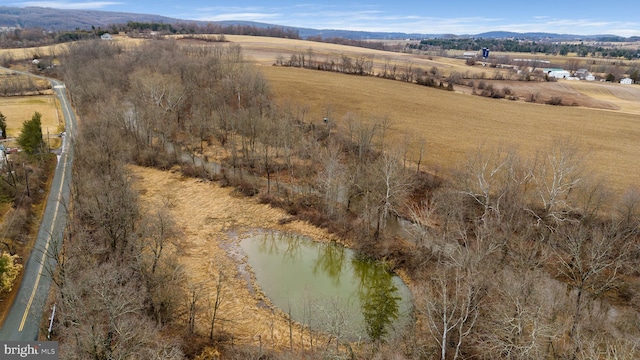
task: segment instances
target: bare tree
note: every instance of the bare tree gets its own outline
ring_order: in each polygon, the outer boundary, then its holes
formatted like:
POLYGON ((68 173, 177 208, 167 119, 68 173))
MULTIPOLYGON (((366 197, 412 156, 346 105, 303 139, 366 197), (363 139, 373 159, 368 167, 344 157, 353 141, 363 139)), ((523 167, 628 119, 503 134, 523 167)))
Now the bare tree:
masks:
POLYGON ((437 343, 440 350, 440 360, 459 359, 461 349, 476 323, 479 313, 479 302, 477 290, 472 284, 470 274, 466 274, 464 269, 455 268, 448 271, 440 271, 433 279, 428 287, 428 294, 425 298, 424 311, 428 318, 428 330, 437 343))
POLYGON ((574 204, 571 202, 569 197, 573 189, 577 187, 583 180, 583 176, 582 157, 578 150, 577 145, 570 141, 558 139, 554 141, 548 150, 539 155, 538 161, 534 166, 535 172, 533 176, 533 180, 536 186, 537 198, 540 204, 541 211, 529 210, 541 221, 549 217, 555 224, 565 221, 570 220, 568 216, 573 209, 574 204))
POLYGON ((576 291, 573 314, 573 318, 570 335, 574 338, 581 321, 585 301, 585 297, 597 298, 607 291, 612 289, 620 275, 619 271, 626 256, 625 243, 618 238, 616 234, 600 227, 588 227, 576 225, 571 225, 562 229, 556 248, 557 269, 560 276, 576 291))
POLYGON ((342 162, 342 148, 337 144, 321 150, 319 156, 322 166, 322 170, 318 173, 317 180, 323 194, 324 203, 324 209, 329 215, 333 215, 338 208, 337 204, 342 203, 341 194, 344 190, 344 179, 346 171, 346 167, 342 162))
POLYGON ((463 193, 472 198, 482 209, 481 220, 486 227, 492 219, 500 223, 507 214, 512 215, 524 206, 524 199, 526 195, 527 187, 532 177, 531 172, 524 166, 514 150, 506 150, 499 148, 486 151, 480 148, 475 155, 471 156, 459 174, 459 180, 463 193))
POLYGON ((186 311, 188 318, 188 325, 187 329, 189 334, 194 334, 196 330, 196 318, 198 313, 200 309, 199 303, 201 299, 204 289, 204 285, 201 283, 190 283, 187 288, 187 292, 185 298, 185 305, 186 311))
POLYGON ((217 276, 214 285, 213 292, 214 293, 210 294, 209 301, 210 330, 209 335, 210 340, 214 340, 214 330, 216 323, 219 319, 219 311, 226 297, 225 289, 224 288, 224 284, 227 279, 225 274, 222 270, 218 269, 217 276))
POLYGON ((554 325, 552 320, 555 315, 563 311, 562 304, 556 299, 564 296, 564 290, 562 284, 550 279, 546 279, 546 275, 539 271, 515 272, 507 268, 501 272, 500 277, 493 288, 495 297, 492 301, 488 301, 489 307, 482 325, 483 329, 479 335, 478 352, 489 358, 526 359, 540 359, 546 357, 550 343, 560 337, 559 330, 554 325))
POLYGON ((379 180, 379 189, 375 190, 377 194, 374 198, 379 198, 379 202, 376 205, 378 214, 376 222, 376 234, 379 235, 381 230, 386 227, 388 216, 392 214, 398 215, 401 207, 405 205, 405 201, 412 188, 412 179, 410 175, 405 172, 400 160, 395 154, 383 153, 376 165, 377 165, 379 180))

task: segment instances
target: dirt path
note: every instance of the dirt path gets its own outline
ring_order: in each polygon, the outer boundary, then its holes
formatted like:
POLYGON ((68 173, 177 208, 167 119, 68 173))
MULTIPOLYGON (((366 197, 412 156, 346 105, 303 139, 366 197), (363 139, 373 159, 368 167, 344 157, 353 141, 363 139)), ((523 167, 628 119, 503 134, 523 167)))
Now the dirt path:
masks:
MULTIPOLYGON (((201 283, 213 287, 220 268, 228 278, 224 283, 224 299, 220 310, 225 321, 216 327, 216 331, 224 330, 234 336, 234 342, 259 346, 260 338, 264 347, 289 348, 289 328, 284 315, 263 305, 261 294, 252 294, 244 276, 239 270, 239 259, 242 255, 234 245, 238 234, 246 233, 258 228, 295 232, 321 240, 332 239, 326 231, 298 221, 279 226, 278 221, 289 216, 282 210, 258 203, 257 199, 232 196, 232 188, 222 188, 216 184, 190 178, 184 178, 177 172, 167 172, 148 168, 132 167, 144 212, 164 206, 171 212, 182 234, 180 241, 183 250, 179 257, 188 275, 191 284, 201 283)), ((197 332, 209 334, 206 299, 206 294, 201 302, 202 309, 198 316, 197 332)), ((294 329, 294 348, 300 348, 300 329, 294 329)), ((304 341, 307 347, 308 337, 305 332, 304 341)))

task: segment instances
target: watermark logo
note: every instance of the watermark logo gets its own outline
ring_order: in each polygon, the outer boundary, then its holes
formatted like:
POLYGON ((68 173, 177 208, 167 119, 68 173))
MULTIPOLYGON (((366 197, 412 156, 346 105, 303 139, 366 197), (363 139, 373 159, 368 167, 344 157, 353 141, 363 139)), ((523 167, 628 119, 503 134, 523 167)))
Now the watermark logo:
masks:
POLYGON ((4 360, 20 359, 45 360, 58 360, 58 342, 54 341, 45 341, 41 342, 35 341, 28 342, 22 341, 0 341, 0 358, 4 360))

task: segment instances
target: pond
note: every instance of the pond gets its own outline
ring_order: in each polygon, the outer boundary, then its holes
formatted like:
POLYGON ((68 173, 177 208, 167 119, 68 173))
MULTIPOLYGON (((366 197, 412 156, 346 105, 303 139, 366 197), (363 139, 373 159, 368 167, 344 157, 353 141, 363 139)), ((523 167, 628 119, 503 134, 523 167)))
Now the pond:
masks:
POLYGON ((410 323, 412 303, 410 291, 400 278, 387 270, 383 264, 358 256, 351 250, 334 243, 315 242, 308 238, 294 234, 271 231, 265 231, 242 239, 240 245, 248 258, 248 263, 253 270, 257 283, 272 303, 297 321, 313 329, 326 331, 341 339, 352 341, 362 339, 385 339, 400 333, 404 327, 410 323))

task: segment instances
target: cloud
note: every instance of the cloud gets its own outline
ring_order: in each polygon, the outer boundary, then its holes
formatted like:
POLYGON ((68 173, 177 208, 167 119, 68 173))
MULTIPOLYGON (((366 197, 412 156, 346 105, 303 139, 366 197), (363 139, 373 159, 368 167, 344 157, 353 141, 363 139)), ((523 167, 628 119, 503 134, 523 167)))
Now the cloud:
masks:
POLYGON ((245 7, 229 6, 202 8, 194 15, 196 20, 214 21, 225 20, 249 20, 267 22, 277 25, 322 29, 339 29, 359 31, 390 32, 398 32, 432 34, 446 33, 457 34, 474 34, 491 31, 538 32, 581 34, 587 35, 600 34, 616 34, 626 36, 639 35, 640 23, 634 22, 625 23, 602 20, 562 18, 548 15, 523 17, 501 15, 497 16, 463 16, 450 18, 424 15, 414 12, 404 14, 389 10, 381 5, 349 3, 339 4, 300 3, 289 7, 263 6, 249 6, 245 7))
POLYGON ((223 21, 228 20, 251 21, 271 21, 277 19, 283 15, 279 14, 265 13, 253 12, 240 12, 236 13, 227 13, 212 15, 202 15, 192 20, 207 21, 223 21))
POLYGON ((63 9, 78 9, 76 10, 95 9, 102 8, 114 5, 119 5, 123 3, 119 2, 100 1, 90 2, 75 2, 53 1, 30 1, 17 3, 14 5, 21 7, 41 7, 63 9))

